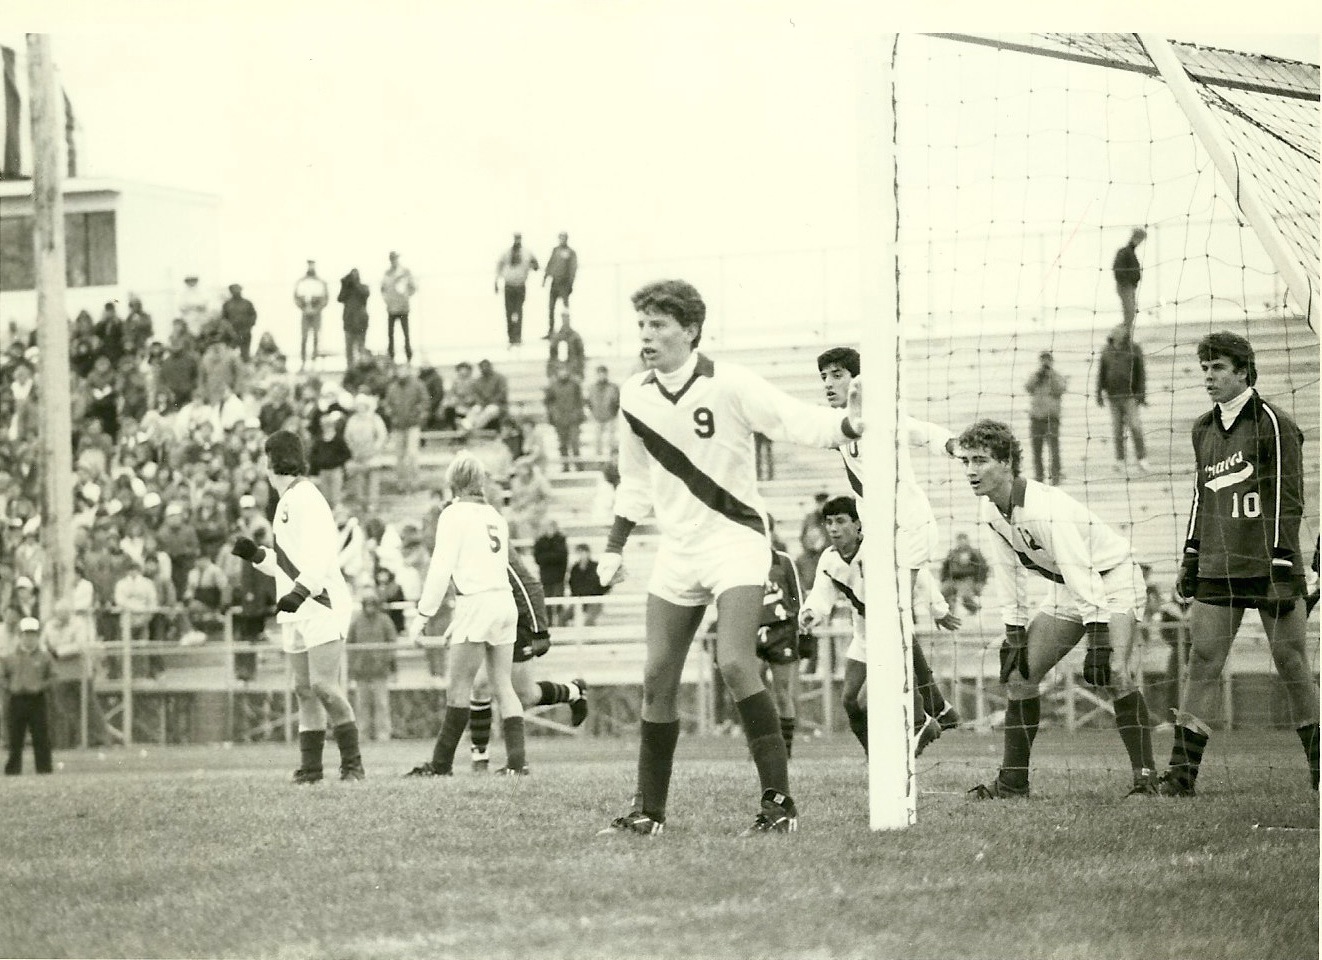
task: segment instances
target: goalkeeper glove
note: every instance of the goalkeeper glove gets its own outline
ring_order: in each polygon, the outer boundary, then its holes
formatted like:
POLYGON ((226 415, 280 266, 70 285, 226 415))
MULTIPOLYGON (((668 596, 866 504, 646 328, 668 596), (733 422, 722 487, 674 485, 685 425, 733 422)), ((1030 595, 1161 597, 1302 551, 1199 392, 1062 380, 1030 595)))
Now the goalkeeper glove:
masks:
POLYGON ((304 586, 296 582, 291 590, 280 598, 277 603, 277 611, 294 613, 310 595, 310 591, 304 586))
POLYGON ((1023 626, 1015 625, 1006 625, 1005 631, 1006 635, 1000 650, 1000 683, 1008 683, 1013 672, 1017 669, 1021 676, 1027 680, 1029 676, 1027 629, 1023 626))
POLYGON ((1192 601, 1196 593, 1198 576, 1199 554, 1199 540, 1188 540, 1185 546, 1176 587, 1177 598, 1183 601, 1192 601))
POLYGON ((231 553, 243 560, 254 564, 259 562, 263 559, 265 552, 263 548, 258 547, 254 541, 246 537, 238 537, 233 545, 231 553))
POLYGON ((622 563, 622 554, 615 552, 605 552, 598 561, 597 570, 599 582, 603 589, 609 589, 621 577, 622 563))
POLYGON ((1111 658, 1112 649, 1109 638, 1109 625, 1103 622, 1087 623, 1084 628, 1088 643, 1083 669, 1083 679, 1086 684, 1096 687, 1109 687, 1112 681, 1111 658))
POLYGON ((843 432, 853 440, 864 435, 865 426, 863 416, 862 383, 862 376, 857 376, 851 381, 847 394, 846 413, 845 424, 841 425, 843 432), (844 426, 849 428, 843 431, 844 426))
POLYGON ((805 660, 813 660, 817 658, 818 654, 818 639, 813 633, 800 633, 798 637, 798 646, 800 659, 805 660))

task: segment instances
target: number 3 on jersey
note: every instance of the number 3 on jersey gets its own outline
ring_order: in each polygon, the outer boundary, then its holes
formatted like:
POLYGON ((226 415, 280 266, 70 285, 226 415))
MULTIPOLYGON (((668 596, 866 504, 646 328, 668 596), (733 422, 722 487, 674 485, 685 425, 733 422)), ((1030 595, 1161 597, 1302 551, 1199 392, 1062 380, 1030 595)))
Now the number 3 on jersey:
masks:
POLYGON ((714 433, 714 417, 712 411, 705 407, 697 407, 692 414, 695 425, 695 434, 700 438, 706 439, 712 437, 714 433))
POLYGON ((486 528, 487 529, 490 548, 493 553, 498 553, 501 548, 501 540, 499 535, 499 531, 497 526, 493 524, 488 524, 486 528))

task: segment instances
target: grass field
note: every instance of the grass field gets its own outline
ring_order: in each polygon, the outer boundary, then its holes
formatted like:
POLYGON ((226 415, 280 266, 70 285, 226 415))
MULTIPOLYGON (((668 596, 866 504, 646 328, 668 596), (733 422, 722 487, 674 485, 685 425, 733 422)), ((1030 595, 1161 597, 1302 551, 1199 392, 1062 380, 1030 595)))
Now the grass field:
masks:
POLYGON ((533 777, 403 780, 398 775, 429 752, 421 742, 367 746, 368 782, 296 788, 286 782, 295 757, 290 746, 194 747, 60 754, 65 767, 53 777, 5 778, 0 853, 0 954, 11 957, 532 958, 718 957, 1017 958, 1305 958, 1318 956, 1318 808, 1293 734, 1277 732, 1217 736, 1195 800, 1122 800, 1128 779, 1114 733, 1045 731, 1038 740, 1033 800, 974 803, 962 791, 996 769, 999 737, 948 733, 920 762, 919 825, 904 832, 871 835, 866 828, 866 770, 857 747, 843 737, 802 742, 793 764, 802 828, 796 836, 738 839, 754 812, 754 778, 740 739, 681 739, 667 832, 659 838, 595 837, 596 831, 625 808, 632 788, 635 745, 631 740, 532 740, 533 777))

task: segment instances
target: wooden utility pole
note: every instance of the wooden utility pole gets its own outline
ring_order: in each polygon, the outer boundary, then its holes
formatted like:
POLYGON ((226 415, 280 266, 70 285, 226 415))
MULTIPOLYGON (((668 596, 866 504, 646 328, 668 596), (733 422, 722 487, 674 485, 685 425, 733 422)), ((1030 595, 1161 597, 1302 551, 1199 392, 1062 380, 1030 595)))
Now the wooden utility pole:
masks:
POLYGON ((63 171, 59 163, 62 93, 57 87, 49 35, 27 34, 33 167, 35 274, 38 314, 40 417, 44 498, 42 530, 46 561, 41 592, 41 619, 48 619, 58 602, 70 596, 74 582, 74 554, 72 520, 72 456, 68 318, 65 305, 66 277, 63 198, 63 171))

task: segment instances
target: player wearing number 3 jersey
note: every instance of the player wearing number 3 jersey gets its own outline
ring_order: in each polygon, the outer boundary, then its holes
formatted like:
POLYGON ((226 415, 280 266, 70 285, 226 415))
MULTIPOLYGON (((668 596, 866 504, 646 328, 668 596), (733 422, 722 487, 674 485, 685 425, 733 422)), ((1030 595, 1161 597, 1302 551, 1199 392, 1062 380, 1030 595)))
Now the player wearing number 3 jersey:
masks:
POLYGON ((623 546, 634 525, 654 514, 662 540, 648 589, 646 621, 647 655, 644 679, 636 807, 602 832, 654 834, 661 832, 679 728, 677 696, 683 665, 707 603, 717 604, 717 663, 738 708, 763 790, 760 811, 749 833, 782 833, 797 829, 797 813, 789 794, 786 750, 774 701, 762 683, 756 647, 766 577, 772 559, 765 511, 756 484, 754 435, 830 449, 862 434, 861 389, 854 389, 849 414, 814 407, 791 398, 746 369, 697 353, 707 309, 697 290, 682 280, 651 283, 633 295, 646 371, 630 379, 621 390, 619 482, 615 503, 615 521, 597 569, 605 585, 617 578, 623 546))
POLYGON ((523 709, 511 680, 514 643, 516 639, 517 611, 508 580, 508 527, 502 515, 484 499, 488 472, 473 454, 461 450, 447 468, 446 483, 454 500, 439 515, 434 550, 410 632, 415 641, 427 620, 436 615, 452 581, 456 592, 453 616, 446 637, 450 645, 446 711, 431 761, 414 769, 413 776, 443 776, 452 773, 453 755, 469 719, 471 689, 479 667, 485 663, 492 690, 502 715, 507 758, 506 771, 517 774, 525 771, 523 709))
POLYGON ((1181 711, 1177 712, 1170 766, 1161 779, 1161 793, 1176 796, 1192 796, 1211 728, 1208 723, 1220 699, 1220 676, 1246 608, 1258 609, 1299 737, 1306 751, 1313 790, 1319 783, 1318 699, 1305 641, 1305 569, 1298 536, 1304 507, 1303 435, 1293 421, 1254 390, 1257 374, 1253 349, 1245 338, 1225 332, 1207 335, 1197 346, 1205 387, 1215 406, 1194 424, 1195 488, 1177 591, 1192 602, 1189 617, 1191 649, 1181 711))

